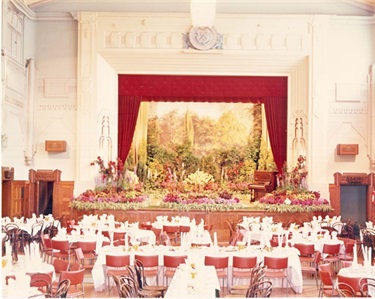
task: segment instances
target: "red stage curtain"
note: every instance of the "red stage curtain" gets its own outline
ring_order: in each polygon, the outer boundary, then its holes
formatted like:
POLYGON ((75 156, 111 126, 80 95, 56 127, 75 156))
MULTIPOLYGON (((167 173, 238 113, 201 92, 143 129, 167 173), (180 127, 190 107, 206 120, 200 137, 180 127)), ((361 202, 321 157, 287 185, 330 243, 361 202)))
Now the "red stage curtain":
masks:
POLYGON ((270 136, 270 141, 275 161, 279 171, 281 171, 284 161, 286 161, 287 95, 287 77, 235 76, 194 76, 172 75, 119 75, 119 106, 118 151, 120 159, 125 160, 128 154, 134 132, 140 101, 169 101, 174 102, 179 101, 202 102, 239 102, 264 103, 266 112, 268 129, 270 136))

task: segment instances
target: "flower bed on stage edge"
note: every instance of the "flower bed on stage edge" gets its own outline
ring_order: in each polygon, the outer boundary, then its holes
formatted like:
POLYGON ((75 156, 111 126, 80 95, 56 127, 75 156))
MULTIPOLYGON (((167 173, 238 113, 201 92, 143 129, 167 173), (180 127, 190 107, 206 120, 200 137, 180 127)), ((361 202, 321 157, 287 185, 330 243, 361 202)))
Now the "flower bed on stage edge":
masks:
POLYGON ((107 189, 105 188, 100 190, 92 190, 90 189, 71 199, 70 207, 74 209, 81 210, 121 210, 136 209, 143 208, 148 206, 148 196, 137 191, 133 190, 131 191, 119 190, 116 188, 111 188, 107 189))
POLYGON ((320 193, 306 190, 298 190, 294 191, 282 190, 277 190, 267 194, 265 196, 259 199, 260 200, 253 205, 255 209, 263 210, 271 212, 289 213, 304 212, 329 212, 333 210, 328 201, 328 200, 320 198, 320 193))
POLYGON ((232 197, 228 194, 221 194, 227 198, 219 197, 215 198, 201 197, 193 197, 183 198, 182 196, 170 193, 164 197, 160 207, 173 210, 184 211, 194 210, 213 211, 227 211, 236 210, 244 208, 244 207, 240 202, 239 198, 232 197))

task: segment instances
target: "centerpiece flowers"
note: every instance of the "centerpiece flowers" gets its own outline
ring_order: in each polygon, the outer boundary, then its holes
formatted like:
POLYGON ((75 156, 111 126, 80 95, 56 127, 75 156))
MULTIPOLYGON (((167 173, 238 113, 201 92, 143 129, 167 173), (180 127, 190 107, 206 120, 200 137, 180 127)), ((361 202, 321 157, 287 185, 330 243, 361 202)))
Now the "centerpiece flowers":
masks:
POLYGON ((233 197, 231 193, 219 187, 214 181, 212 175, 199 170, 194 173, 190 174, 184 181, 179 184, 175 182, 169 184, 165 183, 165 187, 173 186, 163 199, 160 206, 168 209, 184 211, 194 210, 213 211, 226 211, 239 209, 244 207, 243 206, 238 198, 233 197))
POLYGON ((96 157, 98 158, 89 165, 98 165, 99 167, 98 175, 95 182, 95 188, 87 190, 75 197, 71 198, 70 207, 80 210, 91 210, 95 209, 102 210, 122 210, 137 209, 148 206, 148 196, 143 193, 143 186, 135 173, 124 168, 123 161, 119 158, 115 161, 109 161, 106 167, 105 164, 101 157, 96 157))
POLYGON ((273 191, 260 198, 256 204, 256 208, 273 212, 281 212, 279 213, 288 212, 329 212, 333 210, 328 200, 320 197, 320 192, 307 190, 305 180, 307 175, 304 164, 305 162, 305 157, 299 156, 297 166, 293 168, 291 172, 288 172, 285 164, 284 163, 283 173, 278 176, 278 187, 273 191))

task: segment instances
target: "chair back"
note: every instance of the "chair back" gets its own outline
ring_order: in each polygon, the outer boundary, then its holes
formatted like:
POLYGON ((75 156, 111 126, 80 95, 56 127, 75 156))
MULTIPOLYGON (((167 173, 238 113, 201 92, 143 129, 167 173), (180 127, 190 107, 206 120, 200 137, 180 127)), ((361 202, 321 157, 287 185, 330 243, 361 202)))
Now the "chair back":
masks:
POLYGON ((319 273, 321 281, 322 284, 326 286, 332 286, 333 288, 333 282, 331 273, 327 271, 324 271, 320 270, 319 273))
POLYGON ((319 267, 319 271, 322 271, 329 272, 332 277, 333 275, 333 273, 332 268, 330 263, 326 263, 324 264, 320 264, 319 267))
POLYGON ((163 263, 164 267, 177 268, 180 264, 184 264, 185 263, 185 259, 187 259, 187 255, 176 256, 168 255, 164 255, 163 258, 163 263))
POLYGON ((255 256, 250 257, 240 256, 233 256, 233 266, 234 268, 247 269, 253 268, 256 266, 257 262, 257 257, 255 256))
POLYGON ((180 228, 180 232, 182 233, 186 232, 190 232, 191 227, 187 225, 181 225, 180 228))
POLYGON ((125 232, 114 232, 113 235, 113 241, 124 239, 126 234, 125 232))
POLYGON ((159 260, 158 255, 140 255, 136 254, 134 257, 134 259, 140 261, 143 265, 145 267, 158 267, 159 265, 159 260))
POLYGON ((359 294, 360 292, 360 287, 359 282, 361 278, 355 277, 349 277, 341 275, 337 275, 337 282, 340 283, 344 283, 350 285, 354 291, 354 292, 359 294))
POLYGON ((69 261, 60 259, 54 259, 53 262, 53 266, 56 274, 60 274, 63 271, 68 271, 69 265, 69 261))
POLYGON ((359 286, 361 295, 361 297, 373 297, 370 295, 375 293, 375 279, 373 278, 361 278, 359 282, 359 286))
POLYGON ((301 256, 312 256, 314 254, 315 250, 314 244, 306 244, 300 243, 296 243, 295 242, 294 247, 299 250, 301 256))
POLYGON ((96 249, 96 241, 91 241, 85 242, 81 241, 77 241, 76 246, 77 248, 81 248, 83 253, 94 252, 96 249))
POLYGON ((335 244, 324 243, 322 252, 323 254, 334 255, 338 255, 340 250, 340 246, 341 246, 339 243, 335 244))
POLYGON ((214 266, 216 270, 217 269, 223 269, 228 268, 228 264, 229 258, 228 256, 224 257, 217 257, 209 256, 205 256, 204 263, 205 265, 214 266))
POLYGON ((30 287, 37 287, 44 290, 44 291, 48 293, 50 291, 50 287, 52 283, 52 275, 53 273, 48 274, 46 273, 40 273, 39 272, 35 273, 29 274, 31 278, 30 281, 30 287))
POLYGON ((66 279, 69 279, 70 283, 70 286, 81 284, 83 284, 85 272, 85 270, 83 267, 82 269, 74 271, 62 271, 60 274, 60 282, 66 279))
POLYGON ((125 267, 130 264, 130 255, 108 255, 107 253, 106 258, 106 266, 111 267, 125 267))
POLYGON ((284 269, 288 268, 288 257, 284 257, 278 258, 280 257, 275 257, 265 256, 264 259, 264 265, 267 266, 267 269, 271 269, 275 270, 279 269, 284 269))
POLYGON ((52 248, 56 250, 65 251, 69 251, 70 247, 69 246, 69 241, 67 240, 61 240, 51 239, 52 244, 52 248))

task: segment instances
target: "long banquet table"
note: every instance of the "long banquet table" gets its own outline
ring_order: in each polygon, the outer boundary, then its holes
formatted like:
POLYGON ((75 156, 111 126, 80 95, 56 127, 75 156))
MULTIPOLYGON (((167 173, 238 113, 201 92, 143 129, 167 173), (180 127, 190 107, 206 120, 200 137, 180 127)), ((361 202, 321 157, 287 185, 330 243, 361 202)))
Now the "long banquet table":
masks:
MULTIPOLYGON (((179 255, 186 254, 189 260, 194 260, 197 265, 203 265, 205 255, 216 256, 229 256, 228 279, 228 286, 231 286, 232 277, 231 276, 233 260, 233 256, 257 256, 258 262, 263 261, 264 256, 271 256, 282 257, 287 256, 289 260, 288 274, 294 290, 297 293, 302 293, 303 281, 300 261, 299 258, 299 252, 296 248, 290 247, 277 247, 267 250, 263 249, 258 246, 248 246, 244 250, 240 250, 236 247, 231 246, 225 247, 216 247, 186 248, 166 246, 140 246, 138 252, 131 248, 130 251, 125 251, 125 246, 105 246, 98 252, 98 256, 95 264, 92 270, 93 283, 96 291, 101 291, 105 289, 106 285, 105 273, 106 269, 105 262, 105 258, 106 254, 117 255, 121 255, 130 254, 130 264, 133 265, 134 257, 135 254, 142 254, 146 255, 157 254, 159 257, 159 264, 160 268, 158 281, 163 282, 163 255, 179 255)), ((148 281, 149 285, 154 282, 148 281)))

